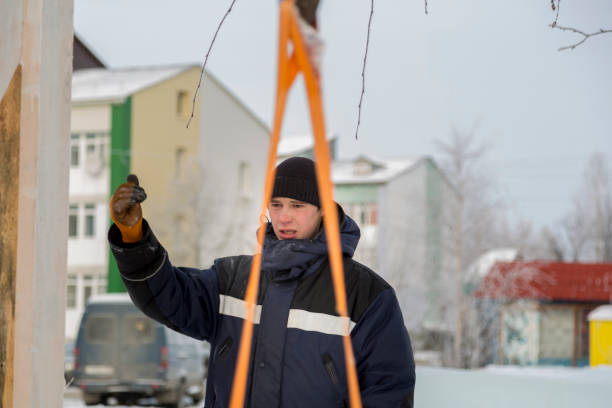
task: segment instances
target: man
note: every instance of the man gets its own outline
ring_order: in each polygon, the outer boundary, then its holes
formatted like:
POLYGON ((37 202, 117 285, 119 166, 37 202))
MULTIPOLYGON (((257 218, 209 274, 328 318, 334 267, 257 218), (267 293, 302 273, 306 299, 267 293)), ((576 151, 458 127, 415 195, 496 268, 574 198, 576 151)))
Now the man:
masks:
MULTIPOLYGON (((262 256, 260 287, 254 320, 253 342, 245 406, 261 408, 284 407, 348 407, 347 382, 342 343, 342 321, 336 314, 334 296, 316 180, 314 162, 304 158, 289 158, 277 166, 262 256)), ((252 256, 236 256, 218 259, 210 269, 177 268, 172 265, 165 250, 157 240, 147 222, 143 221, 139 201, 144 198, 143 191, 132 182, 120 185, 111 200, 111 216, 116 223, 109 230, 109 241, 124 282, 134 302, 145 314, 177 331, 212 344, 205 407, 228 407, 242 324, 246 315, 244 299, 252 256)), ((395 294, 391 287, 371 270, 351 259, 360 235, 358 225, 338 207, 351 334, 362 400, 365 407, 412 407, 415 381, 414 362, 409 338, 395 294)))

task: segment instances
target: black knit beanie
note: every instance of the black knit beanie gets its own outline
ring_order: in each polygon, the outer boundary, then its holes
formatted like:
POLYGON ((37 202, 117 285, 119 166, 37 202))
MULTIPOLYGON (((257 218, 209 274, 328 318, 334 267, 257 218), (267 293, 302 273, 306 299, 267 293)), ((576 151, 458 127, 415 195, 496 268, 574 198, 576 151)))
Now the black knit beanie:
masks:
POLYGON ((311 159, 300 157, 293 157, 285 160, 276 167, 275 179, 272 197, 284 197, 291 198, 309 203, 314 205, 320 207, 315 167, 314 163, 311 159))

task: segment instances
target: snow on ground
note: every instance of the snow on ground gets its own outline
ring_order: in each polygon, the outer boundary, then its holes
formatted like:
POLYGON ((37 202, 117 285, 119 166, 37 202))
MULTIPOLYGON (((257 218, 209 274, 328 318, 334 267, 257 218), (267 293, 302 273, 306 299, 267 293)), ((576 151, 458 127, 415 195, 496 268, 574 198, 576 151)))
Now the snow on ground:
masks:
MULTIPOLYGON (((489 366, 481 369, 467 370, 418 366, 416 370, 417 380, 415 395, 415 407, 422 408, 564 408, 588 407, 593 408, 612 408, 612 366, 574 368, 570 367, 529 367, 507 366, 489 366)), ((64 408, 81 408, 85 406, 80 398, 80 393, 78 389, 71 388, 65 393, 64 408)), ((203 407, 203 401, 197 407, 203 407)))
POLYGON ((574 408, 578 407, 601 408, 612 408, 612 366, 601 366, 592 368, 492 366, 481 369, 471 370, 425 367, 417 367, 417 382, 415 394, 415 406, 431 408, 451 407, 456 408, 517 408, 574 408))

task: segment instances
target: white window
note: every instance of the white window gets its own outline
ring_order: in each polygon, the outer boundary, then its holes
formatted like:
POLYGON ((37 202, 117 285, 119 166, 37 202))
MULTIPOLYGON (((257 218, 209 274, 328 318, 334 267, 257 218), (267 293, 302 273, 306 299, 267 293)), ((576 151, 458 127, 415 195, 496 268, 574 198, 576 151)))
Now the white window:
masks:
POLYGON ((357 222, 360 226, 377 225, 378 221, 378 207, 376 203, 357 203, 353 204, 342 205, 346 213, 357 222))
POLYGON ((86 170, 90 173, 97 174, 104 168, 108 161, 108 134, 99 132, 95 133, 91 132, 85 135, 85 155, 84 162, 86 166, 86 170))
POLYGON ((87 301, 91 296, 94 292, 93 293, 94 287, 94 280, 92 275, 84 275, 83 278, 83 304, 86 305, 87 301))
POLYGON ((80 135, 77 133, 72 133, 70 143, 70 167, 78 167, 80 162, 80 135))
POLYGON ((84 229, 85 227, 84 236, 87 237, 95 237, 95 212, 96 206, 92 203, 86 203, 84 206, 84 229))
POLYGON ((182 90, 177 92, 176 107, 176 113, 179 118, 184 119, 188 118, 190 115, 190 108, 188 95, 187 91, 182 90))
POLYGON ((69 228, 68 235, 70 238, 74 238, 78 236, 78 205, 76 204, 70 204, 69 209, 69 228))
POLYGON ((96 135, 95 133, 87 133, 86 136, 86 152, 87 156, 91 156, 91 155, 95 154, 96 150, 97 150, 96 135))
POLYGON ((67 303, 66 305, 68 309, 72 309, 76 307, 77 287, 77 280, 76 275, 70 274, 67 277, 67 303))

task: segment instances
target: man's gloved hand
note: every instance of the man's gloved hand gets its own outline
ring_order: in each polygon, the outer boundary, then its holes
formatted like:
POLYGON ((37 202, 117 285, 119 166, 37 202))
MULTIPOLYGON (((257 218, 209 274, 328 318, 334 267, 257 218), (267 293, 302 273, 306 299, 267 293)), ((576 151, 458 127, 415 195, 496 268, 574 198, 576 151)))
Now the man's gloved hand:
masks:
POLYGON ((146 199, 146 194, 143 188, 139 186, 138 178, 131 173, 127 178, 127 182, 120 185, 111 198, 110 207, 110 212, 111 218, 117 226, 121 230, 123 241, 129 243, 138 241, 142 239, 142 211, 140 203, 146 199))

